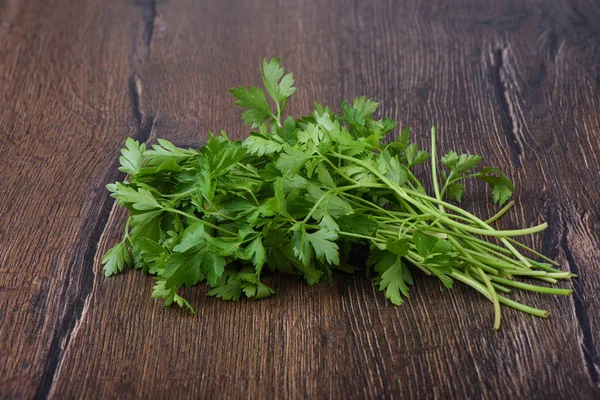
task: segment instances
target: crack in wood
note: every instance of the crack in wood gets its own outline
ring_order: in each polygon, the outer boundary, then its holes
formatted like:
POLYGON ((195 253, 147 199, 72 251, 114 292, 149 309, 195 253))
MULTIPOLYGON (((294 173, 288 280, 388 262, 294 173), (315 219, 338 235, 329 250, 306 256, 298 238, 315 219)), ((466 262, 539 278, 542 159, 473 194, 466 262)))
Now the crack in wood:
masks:
POLYGON ((148 141, 154 128, 155 118, 152 114, 145 113, 143 109, 142 98, 143 88, 141 78, 134 72, 129 81, 129 91, 132 107, 133 114, 138 126, 137 132, 134 138, 141 143, 144 143, 148 141))
POLYGON ((156 0, 148 0, 144 1, 144 5, 145 25, 146 29, 145 30, 145 43, 148 48, 148 52, 150 52, 150 45, 152 41, 153 37, 154 29, 154 25, 156 17, 156 0))
MULTIPOLYGON (((74 331, 84 316, 84 311, 91 295, 94 282, 94 273, 93 269, 98 241, 104 231, 112 206, 112 199, 106 195, 98 208, 92 209, 86 218, 83 226, 83 230, 79 236, 76 248, 80 250, 76 252, 67 270, 66 282, 59 296, 59 302, 64 304, 58 320, 57 328, 54 333, 50 345, 48 359, 34 398, 46 398, 49 394, 60 366, 73 335, 74 331), (90 231, 85 226, 94 226, 90 231)), ((118 176, 116 165, 112 165, 105 181, 114 179, 118 176)))
MULTIPOLYGON (((575 314, 582 333, 582 339, 581 348, 586 368, 592 382, 599 387, 600 384, 600 375, 598 365, 598 359, 595 348, 594 336, 587 308, 584 301, 584 288, 582 282, 577 279, 573 279, 573 298, 575 309, 575 314)), ((579 268, 571 251, 568 245, 566 221, 560 242, 560 245, 566 257, 569 269, 572 273, 580 276, 579 268)))
MULTIPOLYGON (((564 253, 570 272, 579 276, 580 271, 574 256, 569 247, 568 242, 568 222, 570 218, 565 216, 569 215, 568 209, 564 206, 560 205, 556 199, 550 198, 544 198, 542 209, 549 227, 543 234, 543 240, 542 253, 548 255, 551 259, 556 259, 559 255, 560 249, 564 253)), ((583 284, 580 279, 576 278, 571 281, 573 285, 573 299, 576 319, 582 334, 581 350, 584 364, 591 380, 595 384, 600 387, 600 377, 598 367, 598 359, 595 349, 594 337, 586 305, 583 300, 585 290, 583 284)))
MULTIPOLYGON (((84 222, 84 229, 77 242, 77 249, 85 249, 77 252, 69 266, 65 285, 60 295, 60 299, 66 299, 58 329, 54 333, 51 342, 48 360, 34 398, 47 398, 51 392, 72 339, 77 332, 86 313, 93 290, 95 276, 94 269, 94 263, 97 255, 99 240, 108 228, 107 222, 112 211, 114 203, 107 193, 101 204, 100 210, 92 210, 84 222), (91 231, 86 230, 85 226, 95 225, 91 231)), ((129 91, 132 107, 133 117, 137 124, 137 131, 133 138, 143 143, 147 143, 151 137, 155 121, 154 116, 144 113, 142 103, 142 94, 143 88, 141 80, 135 72, 129 80, 129 91)), ((118 171, 118 163, 114 162, 104 180, 108 182, 116 180, 122 173, 118 171)))
POLYGON ((147 49, 148 56, 150 53, 150 46, 153 38, 154 30, 154 26, 156 18, 157 12, 156 4, 156 0, 141 0, 135 4, 142 9, 142 13, 144 24, 143 42, 147 49))
MULTIPOLYGON (((558 54, 559 45, 559 41, 557 33, 554 29, 549 29, 542 34, 544 45, 543 45, 547 50, 548 58, 552 63, 556 63, 556 59, 558 54)), ((543 69, 542 73, 545 75, 547 68, 547 64, 545 61, 543 64, 543 69)))
POLYGON ((512 157, 516 164, 520 167, 521 163, 520 157, 523 151, 517 139, 516 125, 516 119, 511 106, 511 101, 509 97, 509 89, 506 84, 507 74, 505 68, 507 48, 498 48, 492 54, 493 61, 492 70, 492 82, 495 89, 500 107, 502 112, 501 117, 502 129, 507 139, 508 144, 511 150, 512 157))
POLYGON ((526 20, 532 16, 532 12, 524 8, 514 11, 512 14, 496 16, 492 18, 488 18, 480 21, 479 23, 485 26, 492 27, 501 31, 511 31, 519 29, 526 20))

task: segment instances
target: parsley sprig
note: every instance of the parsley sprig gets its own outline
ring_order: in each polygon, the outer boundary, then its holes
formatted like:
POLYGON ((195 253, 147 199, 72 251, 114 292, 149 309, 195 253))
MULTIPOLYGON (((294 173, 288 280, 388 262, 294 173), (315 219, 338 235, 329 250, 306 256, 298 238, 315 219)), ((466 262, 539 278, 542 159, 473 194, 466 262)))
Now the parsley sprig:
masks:
POLYGON ((116 200, 130 211, 122 241, 108 251, 102 260, 107 277, 132 266, 157 279, 151 297, 164 299, 166 307, 174 302, 193 311, 192 306, 178 294, 180 288, 204 282, 210 287, 208 295, 228 300, 268 297, 275 292, 261 281, 263 270, 298 275, 311 285, 332 281, 334 270, 349 272, 364 270, 392 303, 400 306, 409 296, 415 270, 437 278, 448 290, 457 281, 474 288, 494 304, 496 329, 500 327, 501 304, 544 318, 549 312, 516 302, 507 296, 515 289, 567 296, 571 290, 554 287, 558 280, 574 276, 557 268, 557 263, 514 239, 546 229, 546 224, 523 229, 499 230, 491 225, 514 205, 512 201, 486 221, 458 207, 465 194, 465 182, 475 178, 490 186, 494 203, 504 205, 514 190, 512 182, 498 168, 481 167, 482 157, 450 151, 438 160, 435 127, 431 132, 431 153, 410 142, 410 128, 403 129, 395 139, 385 140, 397 125, 389 118, 375 119, 378 104, 362 96, 351 103, 341 102, 341 114, 315 102, 315 112, 300 118, 284 117, 289 97, 295 92, 294 81, 275 58, 263 64, 261 72, 264 89, 240 86, 230 90, 238 106, 246 109, 241 119, 253 129, 245 141, 230 140, 224 132, 212 135, 201 149, 183 149, 161 138, 151 149, 130 138, 122 151, 120 170, 128 174, 129 180, 106 185, 116 200), (352 265, 351 250, 362 246, 370 252, 366 266, 352 265), (429 193, 416 172, 429 161, 433 191, 429 193), (522 278, 551 285, 521 282, 522 278))

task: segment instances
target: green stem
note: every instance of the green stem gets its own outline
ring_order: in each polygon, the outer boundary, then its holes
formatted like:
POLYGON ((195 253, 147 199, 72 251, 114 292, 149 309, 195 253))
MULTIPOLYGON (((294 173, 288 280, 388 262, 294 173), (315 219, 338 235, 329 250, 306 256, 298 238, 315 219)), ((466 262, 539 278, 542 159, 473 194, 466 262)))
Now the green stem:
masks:
MULTIPOLYGON (((441 220, 448 225, 453 226, 461 230, 485 236, 491 236, 500 238, 500 240, 506 241, 507 247, 514 248, 506 239, 506 237, 515 236, 521 236, 528 235, 540 232, 547 228, 547 223, 545 223, 535 226, 529 228, 513 230, 493 230, 476 228, 458 223, 442 215, 441 220)), ((527 261, 522 260, 524 263, 529 264, 527 261)))
POLYGON ((357 181, 347 176, 347 175, 340 171, 341 170, 326 157, 321 154, 322 153, 317 152, 317 154, 333 168, 335 172, 343 178, 350 182, 354 184, 355 184, 359 183, 357 181))
POLYGON ((384 213, 392 218, 393 218, 397 220, 397 218, 393 211, 387 210, 372 202, 368 200, 364 199, 359 196, 354 195, 350 193, 343 193, 342 195, 345 197, 349 197, 360 201, 371 207, 372 207, 379 211, 384 213))
POLYGON ((200 221, 204 224, 210 227, 218 230, 222 232, 227 233, 231 235, 237 236, 237 233, 235 233, 231 231, 225 229, 193 215, 177 209, 169 208, 164 208, 163 210, 167 212, 170 212, 179 214, 188 218, 200 221))
POLYGON ((339 235, 358 238, 365 239, 371 241, 375 241, 380 242, 385 244, 386 240, 378 238, 374 236, 369 236, 342 231, 337 231, 338 235, 339 235))
POLYGON ((457 178, 453 179, 451 178, 455 175, 453 171, 448 177, 446 182, 443 187, 441 192, 442 194, 443 195, 447 189, 451 184, 459 181, 468 179, 473 177, 477 177, 479 173, 475 173, 467 175, 459 175, 457 178))
MULTIPOLYGON (((536 316, 545 318, 549 316, 549 312, 547 310, 543 310, 528 306, 505 297, 498 294, 498 301, 503 304, 516 309, 523 312, 536 316)), ((450 275, 456 279, 472 287, 481 293, 487 298, 491 300, 490 296, 485 287, 480 283, 473 279, 466 276, 458 271, 454 270, 450 275)))
MULTIPOLYGON (((520 247, 537 256, 543 259, 549 263, 555 266, 560 266, 560 264, 554 260, 553 260, 546 256, 529 247, 524 244, 517 241, 511 238, 507 238, 508 241, 520 247)), ((554 270, 556 269, 551 269, 554 270)))
POLYGON ((499 273, 500 272, 496 269, 474 258, 462 257, 460 257, 461 260, 480 268, 484 270, 488 273, 494 275, 498 275, 499 273))
POLYGON ((124 230, 124 239, 127 239, 131 245, 132 240, 129 234, 129 228, 132 217, 130 216, 129 216, 126 221, 126 222, 124 230))
POLYGON ((255 177, 261 179, 260 175, 255 171, 249 168, 243 164, 239 162, 238 161, 237 166, 238 166, 244 169, 250 173, 255 177))
POLYGON ((331 189, 322 195, 317 201, 306 216, 302 222, 302 224, 306 224, 312 215, 318 208, 323 201, 328 197, 338 192, 342 192, 348 190, 349 190, 363 186, 359 184, 344 186, 331 189))
POLYGON ((528 267, 532 267, 529 261, 517 250, 511 244, 504 236, 518 236, 538 232, 546 228, 547 224, 520 230, 502 231, 498 231, 474 215, 462 209, 451 204, 407 188, 402 188, 365 162, 361 160, 338 153, 334 152, 335 156, 355 163, 363 167, 368 170, 376 176, 391 189, 395 191, 405 201, 413 204, 424 212, 440 216, 437 210, 424 206, 411 197, 416 197, 452 210, 469 218, 486 229, 473 228, 468 225, 457 223, 447 217, 441 216, 443 222, 461 229, 467 231, 488 236, 497 236, 510 251, 528 267))
POLYGON ((485 221, 486 224, 490 224, 497 220, 505 214, 515 203, 514 201, 511 201, 506 205, 493 216, 491 217, 485 221))
MULTIPOLYGON (((508 294, 512 292, 511 289, 494 282, 491 282, 491 284, 498 292, 502 292, 503 293, 508 294)), ((475 279, 478 281, 483 284, 484 283, 480 277, 476 275, 474 275, 471 277, 475 279)))
MULTIPOLYGON (((434 190, 435 195, 436 199, 441 200, 441 197, 439 188, 437 168, 436 147, 436 131, 434 126, 432 126, 431 131, 431 160, 432 178, 434 190)), ((444 213, 444 207, 440 204, 438 204, 438 208, 440 212, 444 213)))
POLYGON ((550 294, 567 296, 572 294, 573 290, 569 289, 553 288, 546 287, 529 284, 494 276, 491 276, 490 279, 495 282, 508 286, 510 286, 521 289, 536 292, 550 294))
POLYGON ((413 252, 414 251, 409 251, 405 258, 425 273, 426 275, 431 276, 432 272, 428 270, 423 263, 423 258, 419 255, 418 254, 413 252))
POLYGON ((487 288, 491 298, 494 308, 495 315, 494 322, 494 330, 499 330, 501 323, 501 312, 499 299, 490 279, 483 271, 480 267, 476 267, 475 269, 485 284, 487 288))
POLYGON ((162 195, 162 197, 169 198, 173 199, 171 200, 170 201, 172 202, 181 198, 189 194, 193 193, 197 191, 197 188, 193 188, 185 192, 176 194, 168 195, 162 195))

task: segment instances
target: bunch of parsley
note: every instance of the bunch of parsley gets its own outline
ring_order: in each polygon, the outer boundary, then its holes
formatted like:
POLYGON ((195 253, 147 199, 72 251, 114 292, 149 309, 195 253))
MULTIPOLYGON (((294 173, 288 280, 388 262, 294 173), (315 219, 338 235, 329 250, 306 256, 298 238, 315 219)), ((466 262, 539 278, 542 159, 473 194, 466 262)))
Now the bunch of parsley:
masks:
POLYGON ((263 270, 298 275, 310 285, 332 280, 334 270, 352 272, 363 268, 394 305, 400 305, 408 296, 414 270, 437 277, 447 289, 457 280, 479 291, 495 305, 495 328, 500 327, 500 303, 545 318, 549 312, 521 304, 505 296, 515 288, 566 296, 572 291, 514 280, 523 277, 554 284, 573 275, 555 268, 558 264, 513 239, 543 230, 547 224, 516 230, 496 230, 490 225, 510 208, 512 201, 486 222, 457 206, 465 193, 464 181, 472 177, 490 185, 494 202, 503 205, 515 189, 509 179, 495 167, 479 168, 481 156, 449 152, 437 161, 434 128, 431 133, 431 154, 410 143, 408 127, 393 140, 383 141, 397 124, 389 118, 374 119, 378 104, 361 96, 351 104, 341 101, 341 114, 315 103, 314 113, 297 119, 282 117, 289 99, 295 90, 292 74, 285 74, 277 58, 264 62, 261 72, 264 89, 241 86, 230 90, 240 107, 247 109, 241 119, 253 129, 246 141, 229 140, 225 132, 213 134, 199 150, 179 148, 161 138, 151 149, 129 138, 120 158, 121 169, 130 179, 106 186, 120 205, 129 209, 123 240, 107 252, 102 261, 107 276, 121 272, 128 264, 157 279, 151 296, 194 310, 178 293, 179 288, 204 282, 211 287, 208 295, 230 300, 267 297, 275 292, 261 281, 263 270), (434 193, 429 195, 413 169, 429 161, 434 193), (350 264, 350 251, 360 245, 371 252, 366 266, 360 269, 350 264))

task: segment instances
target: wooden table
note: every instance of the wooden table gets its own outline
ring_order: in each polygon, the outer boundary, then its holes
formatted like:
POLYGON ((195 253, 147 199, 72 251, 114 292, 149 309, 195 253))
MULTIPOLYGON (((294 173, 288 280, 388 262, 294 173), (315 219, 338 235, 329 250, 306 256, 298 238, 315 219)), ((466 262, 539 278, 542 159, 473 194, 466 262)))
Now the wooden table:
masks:
MULTIPOLYGON (((80 0, 0 0, 0 398, 39 398, 251 398, 600 398, 600 8, 595 0, 520 1, 498 0, 429 1, 302 1, 80 0), (392 307, 365 277, 339 274, 332 285, 308 286, 293 278, 273 276, 269 281, 279 294, 266 300, 231 303, 205 297, 205 287, 186 288, 185 294, 198 311, 195 317, 150 300, 152 278, 131 272, 105 280, 98 259, 121 233, 125 214, 115 207, 103 185, 125 177, 117 169, 118 152, 128 135, 147 143, 160 136, 181 145, 200 145, 210 130, 226 129, 232 137, 243 138, 247 133, 227 89, 239 84, 259 84, 258 67, 263 58, 276 55, 296 77, 298 89, 291 108, 295 115, 309 111, 313 100, 331 104, 363 94, 380 101, 385 114, 411 127, 424 146, 431 123, 437 124, 440 148, 474 152, 506 170, 517 184, 516 205, 502 226, 517 227, 548 221, 550 228, 529 241, 577 275, 573 296, 562 298, 523 293, 516 298, 553 312, 548 321, 505 309, 502 330, 492 332, 492 306, 480 296, 459 286, 442 294, 437 281, 419 277, 411 300, 403 307, 392 307)), ((479 190, 465 206, 484 216, 494 209, 479 190)))

